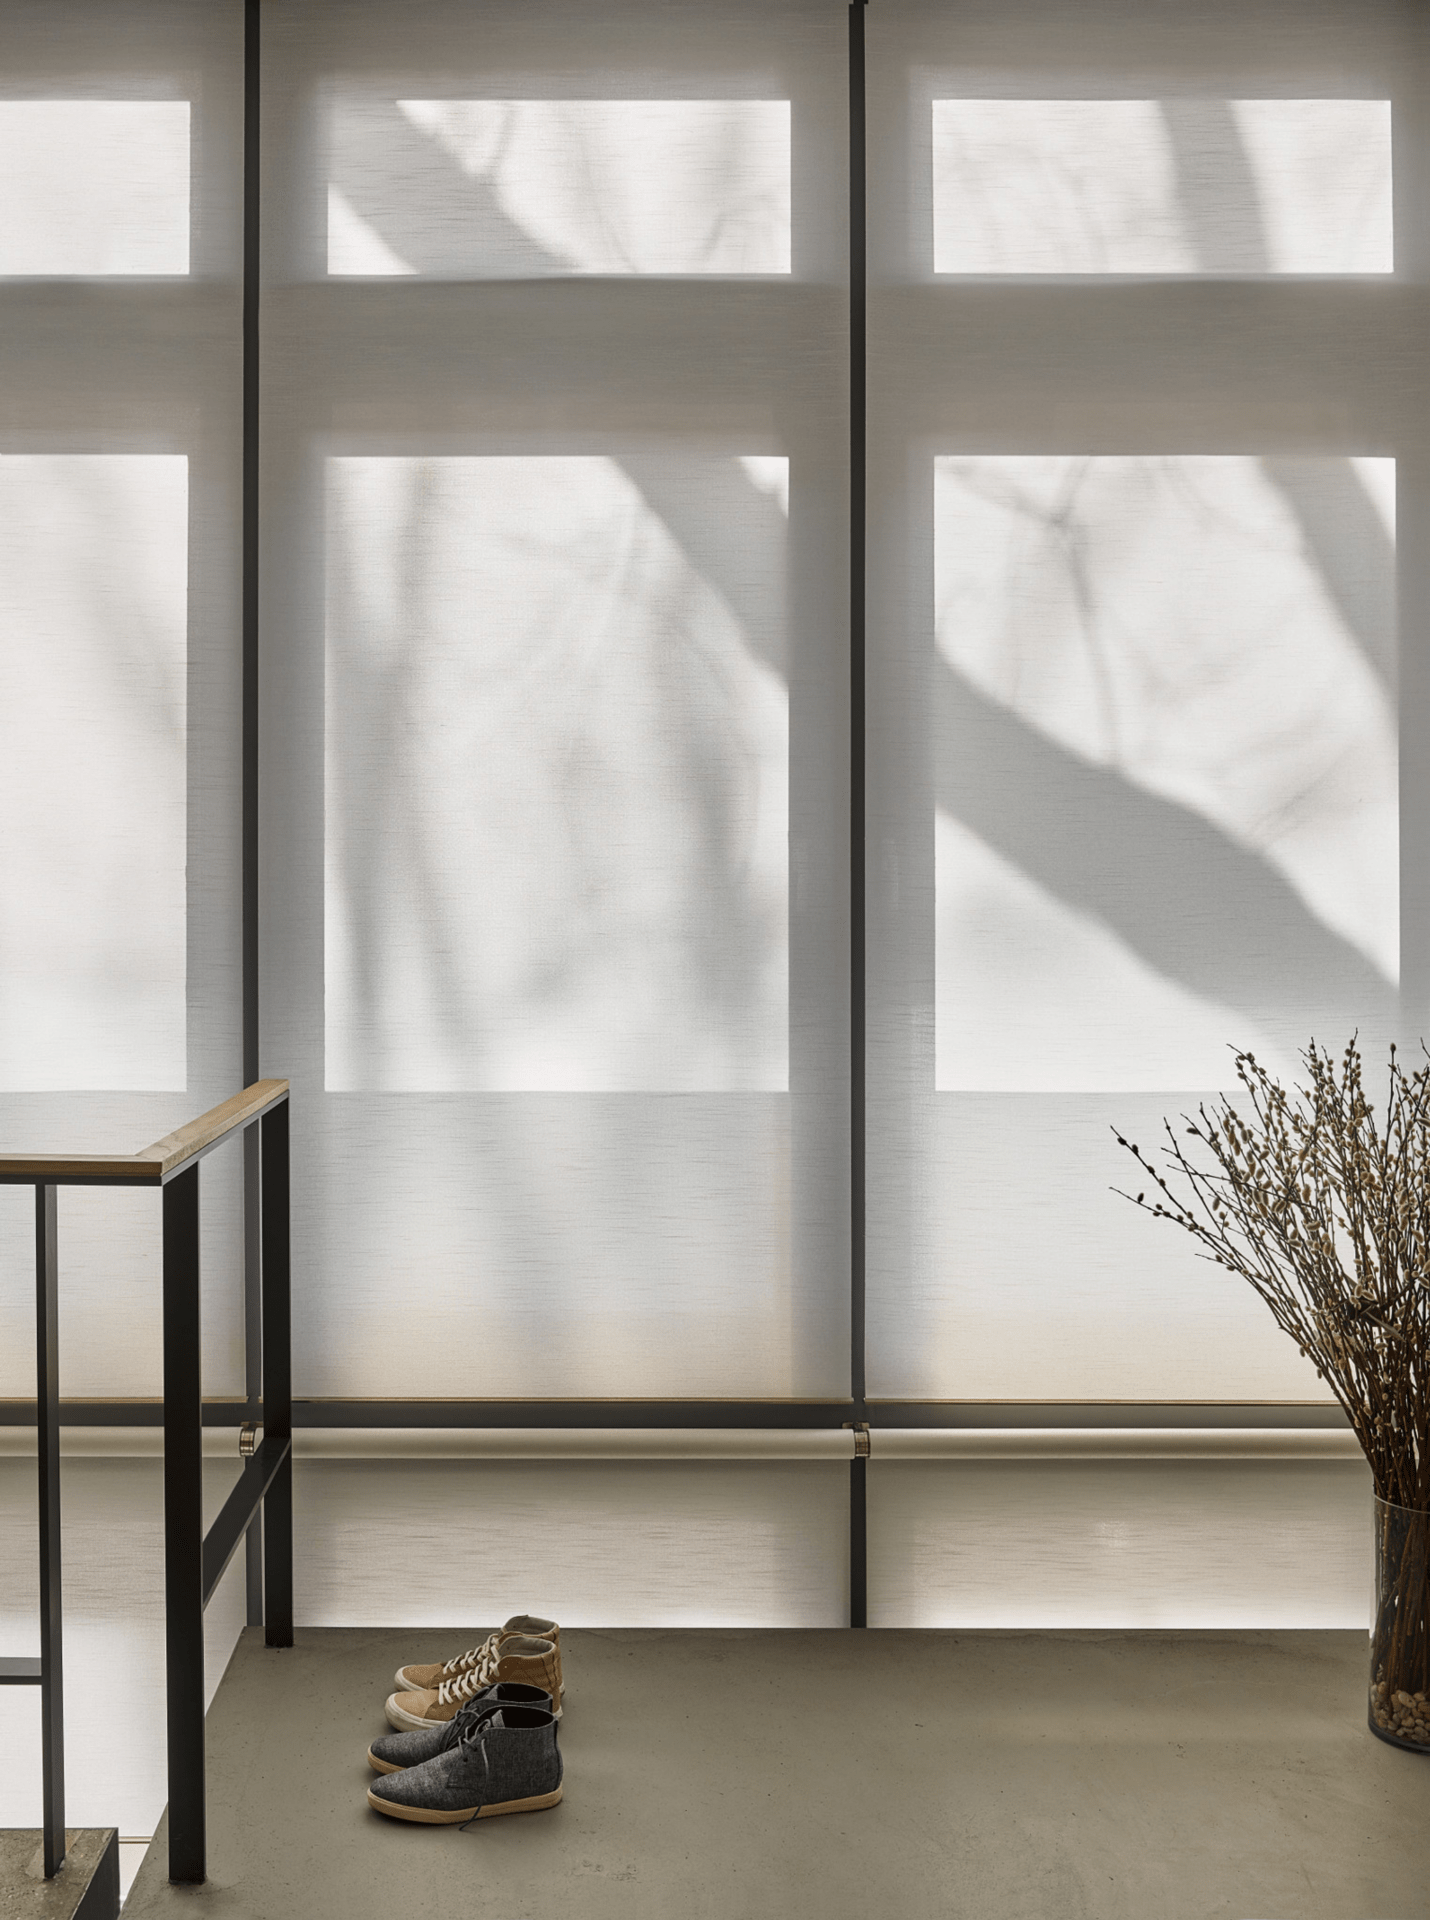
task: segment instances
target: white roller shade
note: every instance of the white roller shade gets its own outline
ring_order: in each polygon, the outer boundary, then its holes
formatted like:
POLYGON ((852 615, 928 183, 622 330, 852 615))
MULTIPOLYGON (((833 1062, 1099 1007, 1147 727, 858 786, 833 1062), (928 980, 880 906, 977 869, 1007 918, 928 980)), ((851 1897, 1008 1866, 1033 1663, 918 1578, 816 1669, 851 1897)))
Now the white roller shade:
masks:
POLYGON ((264 1052, 295 1084, 295 1390, 329 1395, 836 1395, 847 1388, 846 564, 845 9, 837 3, 623 5, 600 13, 478 5, 287 4, 265 7, 264 573, 264 1052))
MULTIPOLYGON (((7 1151, 132 1152, 235 1091, 240 1075, 239 626, 241 11, 198 0, 76 0, 61 7, 10 7, 0 17, 0 969, 0 1142, 7 1151)), ((59 1201, 62 1391, 104 1398, 158 1391, 159 1202, 74 1189, 59 1201)), ((208 1163, 203 1205, 207 1387, 242 1390, 240 1240, 236 1152, 208 1163)), ((33 1199, 24 1188, 0 1191, 0 1396, 33 1395, 33 1199)))
POLYGON ((1035 0, 990 7, 889 0, 870 11, 871 1392, 1000 1400, 1307 1400, 1325 1392, 1249 1290, 1108 1190, 1126 1182, 1113 1128, 1152 1150, 1162 1124, 1234 1082, 1231 1047, 1248 1047, 1286 1078, 1312 1036, 1338 1051, 1355 1031, 1373 1064, 1393 1037, 1417 1040, 1426 1019, 1422 757, 1424 424, 1414 355, 1425 256, 1423 26, 1416 8, 1321 4, 1157 9, 1126 0, 1070 11, 1035 0))

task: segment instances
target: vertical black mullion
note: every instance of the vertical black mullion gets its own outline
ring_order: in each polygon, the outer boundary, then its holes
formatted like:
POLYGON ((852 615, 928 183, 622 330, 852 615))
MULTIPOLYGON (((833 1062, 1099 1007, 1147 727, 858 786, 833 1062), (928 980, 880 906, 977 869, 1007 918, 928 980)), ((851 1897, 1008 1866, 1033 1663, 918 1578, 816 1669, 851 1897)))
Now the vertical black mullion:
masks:
POLYGON ((57 1194, 55 1185, 35 1185, 37 1420, 44 1875, 52 1878, 64 1864, 66 1848, 64 1784, 61 1535, 59 1428, 57 1194))
POLYGON ((260 0, 245 0, 244 84, 242 352, 242 980, 242 1069, 245 1086, 259 1078, 258 824, 258 621, 259 553, 258 520, 259 394, 259 52, 260 0))
MULTIPOLYGON (((262 1171, 262 1230, 264 1425, 265 1437, 292 1441, 289 1126, 289 1104, 285 1100, 260 1120, 262 1171)), ((292 1460, 291 1447, 264 1500, 265 1576, 265 1641, 270 1648, 293 1645, 292 1556, 292 1460)))
MULTIPOLYGON (((850 1376, 855 1422, 866 1420, 866 997, 865 984, 866 900, 865 590, 866 492, 866 361, 865 0, 852 0, 849 11, 850 537, 850 1204, 851 1215, 850 1376)), ((858 1628, 867 1625, 866 1460, 858 1456, 850 1465, 850 1625, 858 1628)))
MULTIPOLYGON (((246 1086, 259 1078, 258 895, 258 680, 259 218, 260 0, 244 0, 244 137, 243 150, 241 612, 242 683, 242 1079, 246 1086)), ((245 1393, 251 1403, 262 1395, 261 1242, 261 1185, 258 1129, 250 1126, 243 1139, 245 1337, 245 1393)), ((263 1623, 262 1531, 255 1523, 247 1532, 245 1551, 247 1620, 252 1626, 263 1623)))
POLYGON ((199 1167, 196 1163, 163 1188, 163 1347, 166 1659, 168 1761, 169 1879, 176 1882, 201 1883, 206 1875, 202 1453, 202 1401, 200 1321, 199 1167))

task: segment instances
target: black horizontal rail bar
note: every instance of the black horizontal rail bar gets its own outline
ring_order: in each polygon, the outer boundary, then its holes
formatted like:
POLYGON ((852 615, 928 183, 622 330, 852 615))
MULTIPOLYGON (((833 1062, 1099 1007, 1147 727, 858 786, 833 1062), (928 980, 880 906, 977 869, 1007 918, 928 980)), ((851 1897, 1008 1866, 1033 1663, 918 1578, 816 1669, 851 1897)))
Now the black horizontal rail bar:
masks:
POLYGON ((477 1428, 645 1428, 724 1429, 735 1428, 818 1429, 839 1428, 856 1417, 852 1402, 635 1400, 533 1400, 402 1401, 398 1400, 294 1400, 293 1409, 295 1429, 396 1428, 466 1429, 477 1428))
MULTIPOLYGON (((659 1427, 720 1430, 730 1428, 815 1429, 845 1426, 861 1416, 853 1401, 693 1400, 377 1400, 293 1399, 294 1429, 467 1428, 628 1428, 659 1427)), ((872 1428, 1288 1428, 1341 1430, 1348 1423, 1337 1405, 1321 1402, 1246 1402, 920 1401, 891 1399, 866 1401, 862 1416, 872 1428)), ((156 1427, 162 1425, 162 1401, 126 1399, 61 1401, 62 1426, 156 1427)), ((204 1426, 224 1429, 264 1421, 262 1401, 226 1399, 203 1404, 204 1426)), ((0 1400, 0 1426, 35 1425, 35 1402, 0 1400)))
POLYGON ((0 1685, 41 1685, 43 1678, 43 1662, 37 1657, 0 1657, 0 1685))
POLYGON ((291 1440, 265 1438, 250 1457, 224 1505, 204 1538, 202 1553, 202 1582, 203 1604, 207 1606, 240 1543, 261 1506, 265 1495, 291 1450, 291 1440))

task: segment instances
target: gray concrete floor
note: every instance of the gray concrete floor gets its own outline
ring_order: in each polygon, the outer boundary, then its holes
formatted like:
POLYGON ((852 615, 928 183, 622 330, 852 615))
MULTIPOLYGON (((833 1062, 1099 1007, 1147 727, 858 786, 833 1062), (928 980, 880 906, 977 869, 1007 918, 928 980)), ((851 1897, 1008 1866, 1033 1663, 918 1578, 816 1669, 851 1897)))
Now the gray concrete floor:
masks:
POLYGON ((111 1920, 118 1907, 117 1837, 113 1829, 66 1829, 66 1859, 58 1875, 48 1881, 43 1878, 43 1833, 38 1829, 0 1829, 0 1920, 83 1920, 87 1914, 111 1920))
POLYGON ((304 1630, 292 1652, 267 1652, 247 1630, 209 1713, 210 1882, 200 1890, 168 1887, 161 1827, 125 1908, 126 1920, 207 1910, 228 1920, 400 1920, 477 1913, 505 1920, 1103 1920, 1423 1920, 1430 1912, 1430 1762, 1375 1741, 1365 1729, 1365 1636, 1352 1633, 1010 1633, 574 1630, 563 1636, 568 1708, 561 1729, 567 1796, 556 1810, 481 1823, 467 1832, 391 1823, 367 1810, 365 1751, 399 1660, 440 1658, 472 1642, 472 1629, 450 1631, 304 1630))

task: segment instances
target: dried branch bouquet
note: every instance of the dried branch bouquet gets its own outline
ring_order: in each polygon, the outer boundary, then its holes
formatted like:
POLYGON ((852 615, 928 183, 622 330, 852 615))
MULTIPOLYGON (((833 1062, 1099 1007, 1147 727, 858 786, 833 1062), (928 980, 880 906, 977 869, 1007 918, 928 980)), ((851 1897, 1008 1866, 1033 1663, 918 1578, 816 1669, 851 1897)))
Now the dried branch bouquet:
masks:
POLYGON ((1393 1737, 1430 1746, 1430 1581, 1426 1564, 1430 1511, 1430 1064, 1408 1074, 1392 1049, 1383 1119, 1364 1091, 1361 1053, 1353 1040, 1339 1062, 1313 1042, 1302 1055, 1309 1085, 1287 1092, 1249 1052, 1235 1055, 1236 1072, 1247 1097, 1241 1112, 1227 1098, 1186 1117, 1182 1136, 1166 1121, 1165 1171, 1118 1133, 1153 1187, 1123 1197, 1192 1234, 1206 1258, 1246 1279, 1325 1382, 1349 1418, 1371 1468, 1379 1507, 1380 1607, 1373 1639, 1373 1714, 1393 1737))

